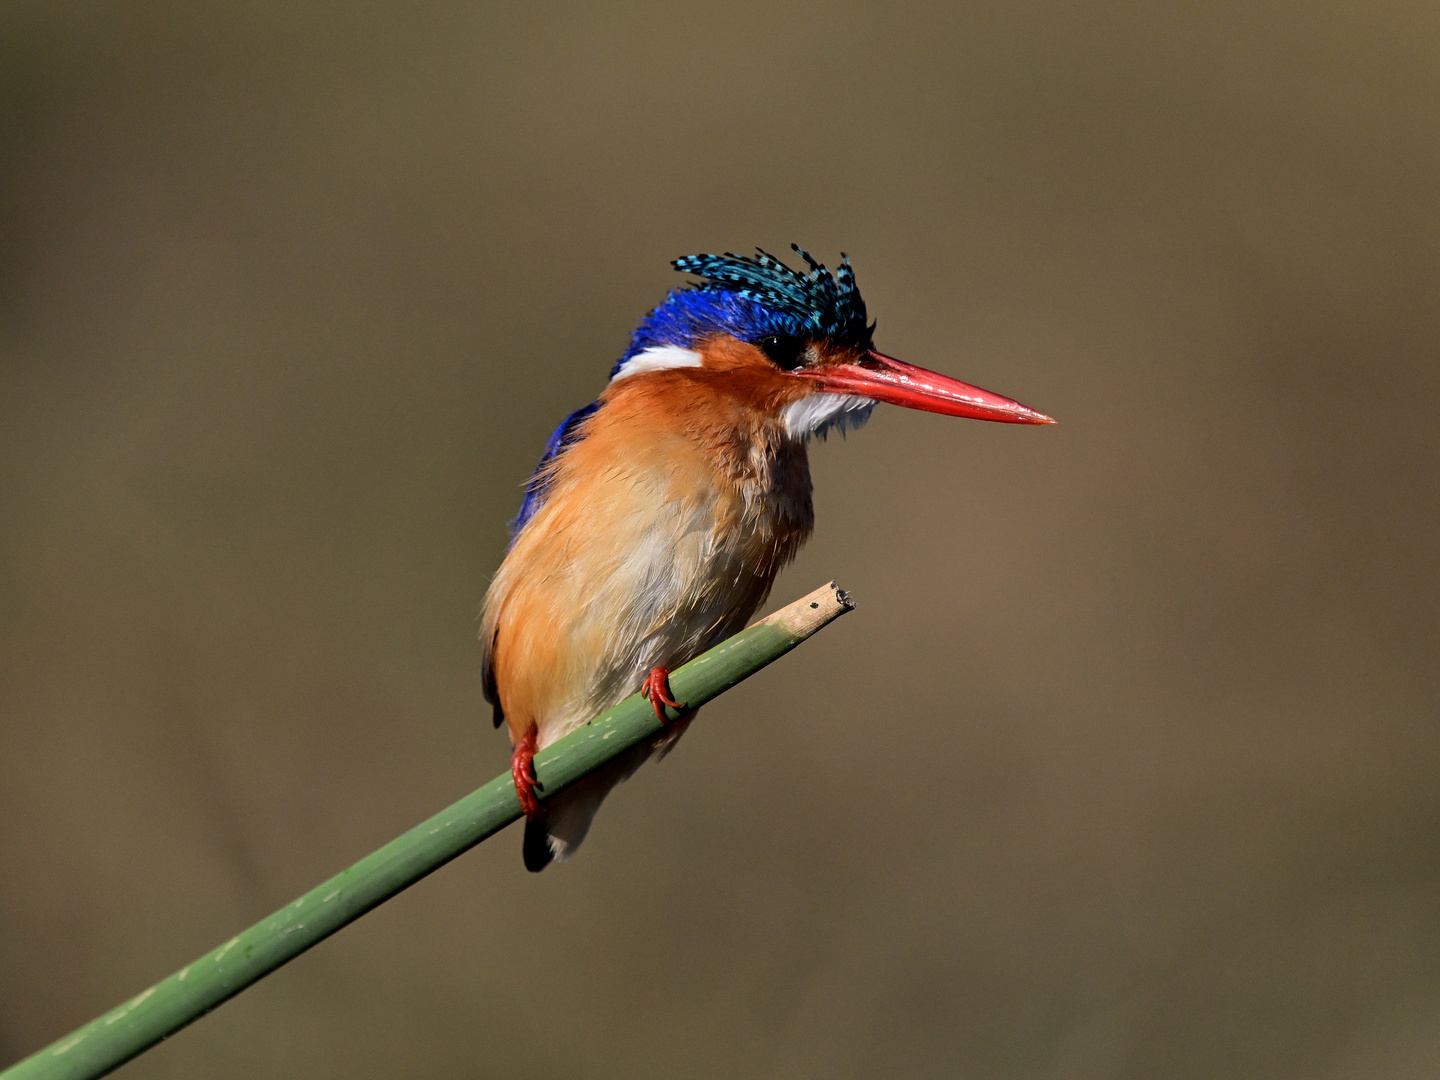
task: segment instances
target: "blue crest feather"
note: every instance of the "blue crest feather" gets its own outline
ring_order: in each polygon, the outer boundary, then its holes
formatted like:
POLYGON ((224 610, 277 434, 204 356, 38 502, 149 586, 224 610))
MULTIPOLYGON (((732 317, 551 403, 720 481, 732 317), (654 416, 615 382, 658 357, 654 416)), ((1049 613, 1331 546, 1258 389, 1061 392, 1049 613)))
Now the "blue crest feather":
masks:
POLYGON ((706 280, 673 292, 636 327, 630 347, 612 369, 612 377, 627 360, 650 347, 669 345, 689 348, 706 335, 721 332, 749 342, 771 334, 821 339, 863 350, 870 347, 873 331, 848 258, 842 254, 840 266, 833 275, 798 245, 791 245, 810 269, 803 274, 760 248, 755 256, 700 254, 675 259, 674 268, 706 280))

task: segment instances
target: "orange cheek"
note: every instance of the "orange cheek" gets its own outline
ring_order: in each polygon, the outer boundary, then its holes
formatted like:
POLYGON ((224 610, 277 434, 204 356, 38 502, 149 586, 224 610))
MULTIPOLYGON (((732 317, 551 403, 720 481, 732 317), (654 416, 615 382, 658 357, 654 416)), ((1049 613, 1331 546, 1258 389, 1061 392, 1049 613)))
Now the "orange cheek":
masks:
POLYGON ((810 394, 814 389, 800 379, 777 368, 759 348, 728 335, 716 335, 698 342, 697 349, 703 357, 703 367, 694 370, 692 377, 705 382, 711 391, 768 420, 775 420, 788 405, 810 394))

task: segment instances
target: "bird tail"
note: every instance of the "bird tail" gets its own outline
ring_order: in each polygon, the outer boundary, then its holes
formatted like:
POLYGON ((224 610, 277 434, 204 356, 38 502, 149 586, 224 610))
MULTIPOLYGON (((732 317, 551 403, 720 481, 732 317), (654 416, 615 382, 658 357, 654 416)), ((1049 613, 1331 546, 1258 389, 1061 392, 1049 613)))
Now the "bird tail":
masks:
POLYGON ((566 861, 581 846, 602 803, 614 788, 629 778, 651 757, 663 758, 684 733, 693 717, 693 713, 672 723, 652 738, 636 745, 574 784, 544 802, 544 815, 526 821, 522 858, 528 871, 539 872, 553 861, 566 861))

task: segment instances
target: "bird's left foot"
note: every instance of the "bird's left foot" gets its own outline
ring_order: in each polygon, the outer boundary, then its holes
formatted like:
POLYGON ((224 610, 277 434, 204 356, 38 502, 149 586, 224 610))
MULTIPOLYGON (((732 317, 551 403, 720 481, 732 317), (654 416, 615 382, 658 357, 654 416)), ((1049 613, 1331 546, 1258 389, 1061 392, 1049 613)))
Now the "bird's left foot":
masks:
POLYGON ((664 709, 667 705, 683 713, 687 707, 672 697, 669 685, 669 669, 662 667, 654 667, 644 682, 641 691, 642 695, 650 701, 658 719, 663 724, 670 723, 664 709))
POLYGON ((527 820, 536 820, 543 812, 543 808, 536 795, 537 790, 544 790, 536 775, 533 761, 537 745, 537 730, 533 726, 515 747, 512 756, 512 778, 522 810, 527 820))

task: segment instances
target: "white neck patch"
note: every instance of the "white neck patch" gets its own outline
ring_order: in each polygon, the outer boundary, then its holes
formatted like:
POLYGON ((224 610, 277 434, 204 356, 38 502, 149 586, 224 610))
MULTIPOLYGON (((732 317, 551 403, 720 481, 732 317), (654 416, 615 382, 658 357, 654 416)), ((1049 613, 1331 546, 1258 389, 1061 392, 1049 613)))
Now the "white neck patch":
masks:
POLYGON ((867 422, 874 407, 878 404, 875 400, 851 395, 826 392, 816 392, 787 406, 781 416, 788 434, 793 438, 804 440, 814 436, 823 440, 831 430, 838 430, 843 437, 848 428, 858 429, 867 422))
POLYGON ((612 377, 611 382, 636 374, 682 367, 700 367, 703 363, 702 355, 696 351, 676 346, 656 346, 644 350, 632 357, 621 366, 612 377))

